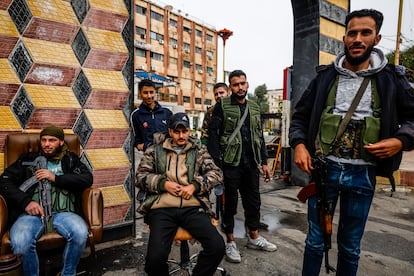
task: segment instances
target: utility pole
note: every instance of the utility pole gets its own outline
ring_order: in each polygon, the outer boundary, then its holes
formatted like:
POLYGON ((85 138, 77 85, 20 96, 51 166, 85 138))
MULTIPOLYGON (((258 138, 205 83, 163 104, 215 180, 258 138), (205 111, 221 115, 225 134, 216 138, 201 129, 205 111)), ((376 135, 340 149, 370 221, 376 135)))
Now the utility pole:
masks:
POLYGON ((225 48, 226 41, 233 33, 233 32, 224 28, 224 29, 217 31, 217 35, 221 37, 223 40, 223 82, 225 82, 225 48))
POLYGON ((401 30, 402 14, 403 4, 403 0, 401 0, 399 1, 399 5, 398 24, 397 28, 396 47, 394 60, 394 64, 396 65, 399 65, 400 50, 401 36, 401 30))

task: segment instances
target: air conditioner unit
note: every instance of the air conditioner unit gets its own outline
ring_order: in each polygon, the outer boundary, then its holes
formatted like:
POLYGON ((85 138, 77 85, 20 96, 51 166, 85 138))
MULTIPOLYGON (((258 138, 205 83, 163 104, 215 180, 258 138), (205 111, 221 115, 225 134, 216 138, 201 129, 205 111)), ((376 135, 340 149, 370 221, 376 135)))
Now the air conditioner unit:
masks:
POLYGON ((211 60, 212 60, 212 56, 208 56, 208 59, 211 60))
POLYGON ((137 69, 140 70, 145 70, 145 66, 144 65, 140 65, 140 67, 139 65, 137 69))
POLYGON ((199 69, 198 72, 199 74, 203 74, 203 70, 199 69))
POLYGON ((163 45, 164 44, 164 40, 162 39, 157 40, 159 41, 159 44, 163 45))
POLYGON ((140 35, 141 39, 145 39, 146 37, 146 35, 144 34, 142 34, 140 35))
POLYGON ((190 53, 190 50, 189 49, 185 49, 185 53, 190 53))
POLYGON ((156 71, 156 66, 151 66, 151 71, 156 71))
POLYGON ((178 46, 179 45, 175 44, 171 46, 175 49, 179 48, 178 47, 178 46))

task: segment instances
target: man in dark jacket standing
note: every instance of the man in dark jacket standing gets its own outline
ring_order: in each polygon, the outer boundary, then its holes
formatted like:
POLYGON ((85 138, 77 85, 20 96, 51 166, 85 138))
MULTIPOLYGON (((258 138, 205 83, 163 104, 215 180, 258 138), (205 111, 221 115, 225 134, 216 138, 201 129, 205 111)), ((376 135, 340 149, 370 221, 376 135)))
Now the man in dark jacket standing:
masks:
MULTIPOLYGON (((343 38, 345 52, 338 56, 332 65, 321 67, 316 77, 310 84, 295 108, 291 123, 289 138, 290 144, 295 151, 295 164, 310 176, 314 168, 313 157, 320 156, 326 162, 325 193, 328 201, 333 204, 333 212, 340 195, 340 214, 337 239, 338 249, 337 275, 357 275, 360 245, 376 185, 376 175, 391 175, 399 166, 403 150, 412 150, 414 146, 414 92, 400 68, 387 64, 387 59, 379 49, 374 48, 382 38, 379 33, 384 16, 376 10, 365 9, 352 12, 345 18, 346 32, 343 38), (365 78, 369 81, 360 101, 342 135, 336 138, 340 124, 365 78)), ((324 251, 324 241, 322 229, 319 223, 319 212, 316 196, 308 197, 308 214, 309 230, 307 235, 302 274, 307 275, 319 275, 324 251)))
POLYGON ((143 79, 138 86, 139 94, 142 101, 139 107, 133 111, 130 117, 131 124, 135 138, 134 145, 139 151, 145 151, 147 147, 153 143, 153 134, 157 132, 166 133, 168 132, 167 123, 172 114, 172 112, 167 108, 162 107, 155 99, 155 85, 150 79, 143 79))
POLYGON ((240 70, 235 70, 229 74, 229 87, 232 92, 231 97, 222 97, 214 107, 212 118, 209 125, 208 132, 209 137, 208 146, 209 151, 215 162, 221 166, 224 176, 225 194, 225 204, 222 219, 222 227, 226 235, 226 260, 235 263, 241 263, 241 256, 236 244, 234 234, 234 217, 237 212, 238 194, 240 192, 245 218, 245 225, 248 230, 247 247, 258 250, 271 251, 277 250, 277 246, 271 243, 259 234, 261 200, 259 186, 260 172, 258 166, 261 166, 266 180, 270 180, 270 173, 267 163, 267 155, 262 130, 259 106, 255 103, 246 99, 249 84, 245 73, 240 70))
POLYGON ((51 125, 40 132, 40 153, 31 152, 21 156, 18 160, 5 170, 0 179, 0 193, 6 200, 9 212, 9 220, 12 225, 10 232, 11 246, 14 254, 22 254, 24 275, 39 275, 39 262, 36 250, 36 242, 43 233, 55 230, 67 240, 63 256, 63 264, 62 275, 76 275, 76 269, 86 244, 88 233, 87 225, 81 216, 76 213, 80 211, 80 197, 83 190, 91 186, 93 182, 93 177, 87 167, 82 163, 77 155, 69 151, 64 139, 63 129, 51 125), (47 181, 47 189, 40 191, 39 182, 33 182, 33 185, 26 185, 32 176, 38 181, 47 181), (45 168, 37 168, 33 161, 44 160, 45 168))

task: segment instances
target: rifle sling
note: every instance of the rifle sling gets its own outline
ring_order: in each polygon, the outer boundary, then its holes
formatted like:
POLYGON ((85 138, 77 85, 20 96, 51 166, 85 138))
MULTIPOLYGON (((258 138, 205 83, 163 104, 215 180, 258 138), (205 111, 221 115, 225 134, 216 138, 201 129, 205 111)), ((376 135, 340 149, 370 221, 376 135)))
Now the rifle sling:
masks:
POLYGON ((234 139, 241 128, 247 116, 248 112, 248 103, 246 103, 246 107, 242 117, 241 118, 236 127, 229 138, 228 142, 227 143, 226 152, 231 143, 234 139))
POLYGON ((354 98, 349 109, 344 117, 341 122, 339 127, 338 128, 335 138, 332 144, 333 144, 341 137, 345 130, 349 122, 365 91, 367 87, 370 80, 368 77, 365 77, 358 90, 357 93, 354 98))

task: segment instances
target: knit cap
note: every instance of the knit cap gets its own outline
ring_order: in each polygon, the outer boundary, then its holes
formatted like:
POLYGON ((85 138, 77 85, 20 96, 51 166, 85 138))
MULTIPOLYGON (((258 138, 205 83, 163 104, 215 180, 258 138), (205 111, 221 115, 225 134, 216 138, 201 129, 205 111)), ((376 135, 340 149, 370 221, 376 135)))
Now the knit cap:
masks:
POLYGON ((45 135, 52 136, 56 137, 61 140, 64 140, 64 133, 63 129, 55 126, 51 126, 44 128, 40 133, 40 137, 45 136, 45 135))

